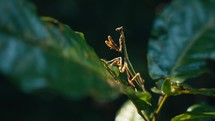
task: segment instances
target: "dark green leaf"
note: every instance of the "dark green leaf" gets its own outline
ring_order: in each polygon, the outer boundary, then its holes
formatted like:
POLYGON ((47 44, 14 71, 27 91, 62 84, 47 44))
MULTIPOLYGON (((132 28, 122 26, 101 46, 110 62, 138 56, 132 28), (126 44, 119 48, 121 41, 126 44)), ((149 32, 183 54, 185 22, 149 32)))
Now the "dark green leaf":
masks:
POLYGON ((192 121, 190 120, 197 121, 199 119, 211 118, 215 119, 215 108, 211 106, 204 104, 197 104, 195 105, 194 105, 188 108, 187 110, 188 111, 184 113, 174 117, 171 121, 192 121))
POLYGON ((156 87, 152 87, 154 88, 151 88, 151 91, 157 94, 163 94, 161 90, 156 87))
POLYGON ((83 34, 73 31, 69 26, 62 24, 56 20, 48 17, 43 17, 42 20, 36 15, 34 6, 31 4, 22 0, 0 0, 0 66, 0 72, 5 75, 13 79, 16 84, 25 92, 30 92, 42 89, 50 89, 55 92, 60 93, 63 95, 69 96, 77 98, 89 95, 106 98, 113 94, 113 89, 103 80, 111 80, 110 75, 101 64, 99 59, 91 47, 89 47, 85 41, 83 34))
POLYGON ((197 104, 190 106, 187 110, 187 112, 194 112, 192 113, 196 112, 194 113, 208 112, 215 112, 215 107, 210 105, 204 104, 197 104))
POLYGON ((151 106, 151 94, 149 92, 145 91, 144 92, 135 90, 135 89, 129 86, 128 87, 128 82, 126 82, 123 78, 122 79, 118 73, 119 70, 114 68, 114 66, 109 66, 107 62, 108 61, 106 61, 102 59, 101 61, 103 62, 104 66, 109 72, 112 76, 114 78, 118 81, 119 81, 119 86, 121 87, 121 91, 127 95, 132 102, 136 107, 139 113, 141 113, 141 110, 143 110, 148 113, 150 112, 149 110, 151 106))
POLYGON ((125 92, 128 96, 133 102, 138 107, 141 109, 147 109, 147 108, 143 106, 146 106, 146 104, 149 105, 151 105, 151 94, 145 91, 146 92, 137 92, 130 88, 127 88, 125 92), (141 108, 142 107, 144 108, 141 108))
MULTIPOLYGON (((134 112, 138 112, 141 115, 143 115, 142 112, 143 110, 145 114, 149 114, 150 113, 151 105, 151 94, 149 92, 145 91, 144 92, 135 90, 133 87, 128 86, 128 82, 121 77, 120 76, 118 67, 117 69, 113 66, 108 65, 108 62, 105 60, 101 59, 102 63, 103 61, 104 66, 112 76, 114 78, 119 82, 119 87, 121 87, 121 91, 127 95, 131 101, 135 106, 136 107, 136 111, 134 112)), ((131 120, 135 120, 133 119, 137 117, 135 116, 134 118, 133 116, 130 118, 126 119, 126 117, 124 117, 124 113, 128 113, 130 111, 125 111, 124 107, 122 110, 121 108, 120 114, 116 117, 118 117, 117 120, 126 120, 130 121, 131 120)), ((125 106, 127 109, 127 102, 125 106)))
POLYGON ((140 92, 136 91, 132 88, 127 87, 123 89, 125 90, 124 91, 125 93, 136 107, 138 112, 141 113, 141 111, 143 111, 147 114, 151 113, 150 112, 151 106, 151 95, 150 93, 146 91, 144 92, 140 92))
POLYGON ((149 72, 153 79, 164 78, 169 77, 175 82, 177 81, 182 82, 188 78, 195 77, 203 73, 208 72, 207 63, 207 59, 215 59, 215 1, 211 0, 176 0, 171 3, 169 7, 165 9, 155 22, 154 27, 152 33, 154 38, 150 40, 149 45, 148 57, 149 61, 149 72))
POLYGON ((121 108, 118 113, 115 119, 115 121, 144 121, 143 119, 138 113, 135 107, 131 101, 127 101, 121 108))
POLYGON ((194 88, 186 84, 176 83, 173 82, 168 78, 164 80, 162 87, 162 92, 167 95, 169 96, 170 95, 174 95, 189 94, 196 94, 208 96, 215 96, 215 89, 201 88, 194 88))

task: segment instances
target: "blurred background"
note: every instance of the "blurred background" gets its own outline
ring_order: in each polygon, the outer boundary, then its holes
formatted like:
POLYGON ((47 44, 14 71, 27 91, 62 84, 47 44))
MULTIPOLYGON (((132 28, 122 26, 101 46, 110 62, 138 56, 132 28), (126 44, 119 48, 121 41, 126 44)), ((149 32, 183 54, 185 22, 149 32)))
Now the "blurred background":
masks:
MULTIPOLYGON (((113 37, 115 41, 118 40, 119 34, 115 32, 115 27, 124 26, 128 52, 135 69, 142 74, 144 79, 147 80, 146 87, 154 87, 154 82, 150 78, 147 72, 146 59, 147 45, 154 20, 159 14, 171 1, 167 0, 110 0, 106 1, 102 0, 29 0, 36 6, 39 16, 49 16, 55 18, 61 22, 70 26, 73 30, 83 32, 87 42, 95 51, 100 57, 109 60, 117 56, 118 54, 106 47, 104 42, 109 34, 113 37)), ((0 121, 76 121, 113 121, 118 110, 127 99, 127 97, 123 96, 111 101, 106 101, 106 102, 93 99, 89 97, 79 100, 72 100, 56 95, 47 93, 38 95, 34 94, 24 94, 7 80, 9 79, 0 74, 0 121)), ((202 96, 178 96, 180 97, 169 98, 168 105, 164 105, 163 112, 161 119, 168 120, 175 115, 184 112, 187 107, 193 103, 205 101, 213 105, 213 99, 202 96), (180 107, 172 109, 177 105, 180 107)), ((203 83, 196 81, 196 85, 203 87, 205 86, 210 87, 214 87, 214 85, 210 83, 211 79, 215 80, 215 77, 205 78, 209 75, 203 75, 195 80, 200 80, 204 79, 208 85, 204 85, 203 83)))

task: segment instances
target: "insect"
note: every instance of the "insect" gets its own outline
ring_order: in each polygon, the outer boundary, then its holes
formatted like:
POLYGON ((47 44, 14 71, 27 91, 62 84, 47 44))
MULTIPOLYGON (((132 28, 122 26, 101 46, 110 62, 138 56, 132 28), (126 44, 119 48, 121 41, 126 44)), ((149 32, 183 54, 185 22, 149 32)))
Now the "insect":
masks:
POLYGON ((115 43, 110 35, 109 35, 107 40, 105 42, 106 44, 109 48, 114 50, 120 53, 122 53, 124 54, 124 58, 120 57, 117 57, 109 61, 106 61, 102 59, 102 62, 106 64, 106 67, 113 77, 114 75, 115 77, 116 79, 117 77, 114 73, 117 71, 112 70, 111 67, 116 66, 117 66, 120 73, 124 73, 125 72, 127 76, 128 83, 137 90, 144 91, 145 91, 144 85, 144 81, 141 76, 140 73, 136 73, 134 69, 133 68, 132 64, 130 62, 127 51, 125 42, 125 38, 124 34, 123 27, 120 27, 116 28, 116 31, 120 33, 119 42, 119 46, 115 43))

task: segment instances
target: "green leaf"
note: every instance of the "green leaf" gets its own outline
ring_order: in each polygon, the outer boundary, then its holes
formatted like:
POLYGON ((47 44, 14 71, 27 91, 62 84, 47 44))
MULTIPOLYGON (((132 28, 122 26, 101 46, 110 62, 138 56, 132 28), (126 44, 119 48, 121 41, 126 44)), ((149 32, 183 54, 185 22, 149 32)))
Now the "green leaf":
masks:
POLYGON ((146 91, 145 92, 141 92, 135 91, 133 88, 127 87, 124 88, 124 93, 128 96, 131 101, 135 106, 138 113, 143 117, 145 116, 143 115, 148 115, 148 117, 151 112, 152 107, 150 106, 152 106, 151 101, 151 95, 150 93, 146 91))
POLYGON ((163 83, 162 88, 161 88, 163 93, 167 95, 171 95, 172 94, 171 85, 171 81, 168 77, 167 79, 165 79, 163 83))
POLYGON ((117 67, 117 69, 113 66, 112 65, 108 65, 108 62, 105 60, 101 59, 102 63, 103 61, 104 66, 112 76, 115 79, 119 82, 119 87, 120 87, 122 92, 127 95, 132 102, 135 106, 138 112, 138 113, 142 115, 142 112, 140 111, 144 111, 145 114, 149 114, 150 113, 151 105, 151 94, 149 92, 145 91, 138 91, 133 88, 134 87, 128 86, 128 82, 121 77, 120 76, 118 73, 119 69, 117 67))
POLYGON ((131 101, 127 101, 121 108, 118 113, 115 119, 115 121, 144 121, 144 120, 138 113, 135 107, 131 101))
POLYGON ((176 96, 174 95, 189 94, 196 94, 208 96, 212 96, 215 97, 215 90, 214 88, 210 89, 206 88, 194 88, 186 84, 172 82, 172 80, 168 78, 166 79, 165 79, 162 85, 162 88, 161 89, 164 94, 168 95, 168 96, 172 95, 176 96))
POLYGON ((149 109, 147 108, 145 107, 151 106, 151 95, 150 93, 146 91, 144 92, 140 92, 136 91, 131 88, 126 87, 128 88, 124 89, 124 90, 126 94, 138 109, 143 110, 149 109))
POLYGON ((152 33, 154 37, 150 40, 149 45, 148 55, 149 69, 150 74, 153 79, 165 78, 167 77, 171 78, 175 82, 177 81, 182 82, 188 78, 195 77, 201 74, 209 71, 207 65, 207 60, 210 59, 215 60, 215 1, 211 0, 175 0, 166 8, 156 20, 154 26, 152 33))
POLYGON ((114 89, 107 83, 113 83, 104 80, 111 80, 112 78, 102 65, 99 59, 92 48, 89 47, 86 42, 82 33, 73 31, 69 26, 63 24, 52 18, 44 17, 41 19, 36 15, 35 8, 33 5, 23 0, 1 0, 0 3, 0 65, 0 72, 10 78, 25 92, 30 92, 44 89, 48 89, 54 92, 71 97, 76 99, 82 97, 89 95, 96 97, 109 98, 110 96, 114 96, 114 89))
POLYGON ((215 107, 210 106, 205 104, 196 104, 192 106, 187 109, 187 112, 184 113, 174 117, 174 118, 171 119, 171 121, 192 121, 190 120, 197 121, 199 119, 211 118, 215 119, 215 107))

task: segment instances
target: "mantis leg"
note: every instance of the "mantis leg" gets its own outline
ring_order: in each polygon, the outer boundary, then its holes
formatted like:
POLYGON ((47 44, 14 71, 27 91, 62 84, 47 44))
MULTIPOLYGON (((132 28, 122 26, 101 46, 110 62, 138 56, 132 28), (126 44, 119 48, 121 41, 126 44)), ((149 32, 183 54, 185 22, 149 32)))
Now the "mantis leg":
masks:
MULTIPOLYGON (((127 63, 125 60, 123 65, 122 63, 122 58, 120 57, 118 57, 113 59, 109 61, 107 62, 109 62, 111 66, 116 65, 117 65, 120 72, 120 73, 124 73, 126 70, 126 74, 128 79, 128 83, 134 87, 136 86, 134 85, 133 82, 138 76, 138 72, 136 75, 137 76, 132 77, 132 76, 129 69, 127 65, 127 63)), ((139 75, 140 77, 140 74, 139 75)))
MULTIPOLYGON (((131 84, 132 82, 132 85, 136 78, 137 79, 138 78, 139 79, 142 86, 144 85, 144 78, 143 80, 140 74, 141 73, 136 73, 132 78, 133 79, 128 79, 129 83, 131 84)), ((143 87, 143 89, 144 89, 144 88, 143 87)))
POLYGON ((115 30, 119 32, 120 32, 119 42, 119 46, 115 43, 110 35, 108 36, 108 40, 105 41, 106 45, 111 49, 113 49, 118 52, 122 52, 122 49, 123 45, 122 45, 124 40, 125 40, 123 29, 124 28, 120 27, 115 30))

